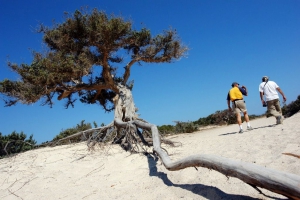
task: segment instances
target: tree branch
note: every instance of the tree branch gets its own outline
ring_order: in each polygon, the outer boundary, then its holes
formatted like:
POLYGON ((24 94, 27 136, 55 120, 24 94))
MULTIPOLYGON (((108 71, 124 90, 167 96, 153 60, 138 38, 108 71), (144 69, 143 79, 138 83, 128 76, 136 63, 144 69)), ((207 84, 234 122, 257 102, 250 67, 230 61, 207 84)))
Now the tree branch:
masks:
POLYGON ((130 61, 125 67, 125 71, 123 77, 123 85, 126 85, 127 82, 129 77, 130 77, 130 70, 132 65, 136 62, 137 62, 137 59, 134 59, 130 61))

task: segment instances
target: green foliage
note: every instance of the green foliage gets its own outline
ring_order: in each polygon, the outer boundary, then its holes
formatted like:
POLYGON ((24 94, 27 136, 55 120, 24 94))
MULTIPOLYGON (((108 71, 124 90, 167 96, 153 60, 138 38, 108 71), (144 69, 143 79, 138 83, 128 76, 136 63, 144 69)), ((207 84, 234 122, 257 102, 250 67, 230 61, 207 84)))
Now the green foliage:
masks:
POLYGON ((175 133, 175 127, 171 125, 164 125, 160 126, 157 126, 158 129, 161 134, 170 134, 175 133))
POLYGON ((176 125, 175 126, 171 125, 166 125, 158 126, 158 129, 161 134, 168 134, 185 133, 189 133, 194 132, 198 130, 198 125, 193 123, 194 122, 185 122, 175 121, 176 125))
MULTIPOLYGON (((96 129, 98 126, 96 122, 94 120, 93 124, 96 129)), ((103 124, 102 122, 101 126, 103 124)))
POLYGON ((4 137, 0 131, 0 157, 2 157, 8 155, 22 152, 27 151, 34 148, 36 144, 36 142, 33 138, 33 135, 29 135, 31 136, 27 139, 26 140, 27 135, 23 133, 24 132, 18 133, 14 131, 10 134, 5 136, 4 137))
POLYGON ((227 110, 222 110, 224 111, 216 111, 215 113, 211 114, 206 117, 200 118, 197 120, 193 122, 201 126, 214 125, 220 125, 236 123, 236 119, 235 115, 231 113, 227 110))
POLYGON ((299 95, 296 100, 291 102, 290 104, 286 105, 285 104, 282 108, 282 112, 285 117, 289 117, 293 115, 298 112, 299 112, 300 108, 300 95, 299 95))
POLYGON ((181 44, 180 40, 175 30, 168 30, 156 36, 152 36, 149 29, 133 30, 131 21, 127 21, 120 17, 112 15, 108 15, 104 12, 96 9, 89 11, 83 9, 75 11, 73 14, 66 13, 65 21, 59 24, 54 22, 53 27, 46 27, 41 24, 39 28, 38 32, 43 34, 43 42, 47 48, 45 52, 41 53, 33 51, 33 59, 31 63, 27 64, 16 64, 9 61, 8 66, 21 77, 19 81, 6 80, 0 81, 0 94, 8 107, 19 102, 26 104, 34 103, 41 99, 44 99, 43 105, 53 105, 52 99, 57 96, 59 100, 66 99, 66 107, 70 106, 74 106, 74 102, 79 99, 81 103, 92 104, 97 104, 103 107, 105 111, 109 112, 114 110, 113 99, 119 91, 118 84, 127 85, 129 79, 131 67, 135 64, 150 63, 169 63, 182 57, 188 48, 181 44), (125 52, 129 56, 124 56, 125 52), (119 68, 121 72, 116 72, 119 68))
POLYGON ((175 128, 175 132, 178 133, 190 133, 194 132, 198 130, 198 125, 193 123, 194 122, 176 122, 175 128))
MULTIPOLYGON (((89 123, 85 123, 85 120, 82 120, 81 122, 74 127, 73 128, 69 128, 60 132, 57 136, 56 135, 52 141, 54 142, 64 138, 72 135, 79 132, 87 130, 92 128, 91 124, 89 123)), ((79 137, 72 138, 71 141, 66 141, 59 144, 69 143, 70 142, 74 143, 82 141, 82 136, 77 136, 79 137)), ((95 125, 96 125, 95 121, 94 124, 95 125)), ((88 135, 85 136, 88 137, 88 135)))

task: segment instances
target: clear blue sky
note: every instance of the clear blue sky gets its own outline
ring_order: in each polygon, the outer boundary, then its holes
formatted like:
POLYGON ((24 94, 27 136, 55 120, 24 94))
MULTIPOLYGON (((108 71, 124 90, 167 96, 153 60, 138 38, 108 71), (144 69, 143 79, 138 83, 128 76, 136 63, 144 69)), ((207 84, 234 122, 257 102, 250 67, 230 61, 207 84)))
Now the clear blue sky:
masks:
MULTIPOLYGON (((133 91, 134 99, 142 118, 153 124, 159 125, 170 124, 174 125, 174 121, 194 121, 220 110, 227 109, 226 96, 232 82, 236 81, 248 88, 249 96, 245 98, 249 114, 263 114, 266 109, 262 107, 259 96, 258 88, 262 75, 267 75, 279 85, 286 95, 288 103, 295 100, 300 93, 299 85, 300 67, 300 0, 294 0, 148 0, 88 0, 84 1, 72 0, 37 1, 33 0, 0 0, 0 80, 7 78, 16 80, 18 76, 10 71, 7 66, 8 60, 19 64, 23 62, 30 63, 32 59, 31 50, 42 51, 42 35, 33 31, 40 22, 50 27, 53 19, 58 22, 63 22, 63 11, 73 12, 83 6, 103 10, 108 14, 115 13, 133 21, 133 26, 136 30, 143 26, 149 28, 153 34, 158 34, 171 27, 176 29, 183 43, 189 47, 188 56, 176 62, 169 64, 155 64, 132 67, 131 79, 135 80, 133 91)), ((31 105, 24 105, 20 104, 10 107, 5 107, 0 98, 0 133, 9 134, 14 131, 23 132, 28 136, 32 134, 39 143, 51 140, 62 130, 73 127, 82 120, 107 124, 113 120, 113 113, 105 113, 102 108, 96 105, 88 105, 77 103, 74 108, 64 109, 64 102, 56 101, 52 109, 47 106, 40 106, 41 102, 31 105)))

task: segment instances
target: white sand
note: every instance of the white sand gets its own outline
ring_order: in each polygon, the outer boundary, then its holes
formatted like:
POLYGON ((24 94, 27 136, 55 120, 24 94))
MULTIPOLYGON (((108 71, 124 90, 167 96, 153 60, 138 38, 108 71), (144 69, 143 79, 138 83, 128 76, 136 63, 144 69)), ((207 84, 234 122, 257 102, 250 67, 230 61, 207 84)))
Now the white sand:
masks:
MULTIPOLYGON (((249 185, 236 178, 228 178, 221 173, 203 168, 189 168, 178 171, 167 171, 158 159, 157 163, 152 157, 147 157, 141 154, 130 154, 115 146, 104 149, 97 149, 92 152, 88 151, 85 143, 62 146, 52 148, 48 147, 26 152, 12 157, 0 160, 0 200, 7 200, 22 199, 26 200, 57 199, 166 199, 250 199, 288 199, 283 196, 261 189, 265 195, 260 194, 249 185)), ((275 117, 263 118, 251 121, 254 130, 238 134, 238 125, 231 125, 193 133, 170 136, 169 139, 182 142, 182 146, 174 148, 166 147, 172 160, 195 154, 211 154, 257 164, 265 167, 295 174, 300 176, 300 159, 296 157, 282 154, 289 153, 300 155, 300 113, 284 120, 284 124, 275 126, 275 117)))

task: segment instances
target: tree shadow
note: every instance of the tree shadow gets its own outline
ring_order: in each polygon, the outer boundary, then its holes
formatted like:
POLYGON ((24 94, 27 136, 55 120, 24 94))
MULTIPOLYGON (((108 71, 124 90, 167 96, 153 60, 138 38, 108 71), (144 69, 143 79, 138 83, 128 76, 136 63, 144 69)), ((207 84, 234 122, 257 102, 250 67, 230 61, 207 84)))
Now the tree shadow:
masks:
MULTIPOLYGON (((157 157, 152 154, 146 153, 145 156, 147 157, 148 161, 149 171, 149 175, 157 177, 161 179, 165 185, 169 186, 178 187, 192 192, 207 199, 212 199, 217 200, 222 199, 239 200, 243 199, 244 200, 256 200, 260 198, 255 198, 243 195, 228 194, 219 189, 215 187, 205 185, 201 184, 175 184, 170 180, 169 179, 166 173, 162 172, 158 172, 156 165, 158 160, 158 157, 157 157)), ((263 196, 276 200, 285 200, 283 199, 269 196, 262 193, 263 196)))

